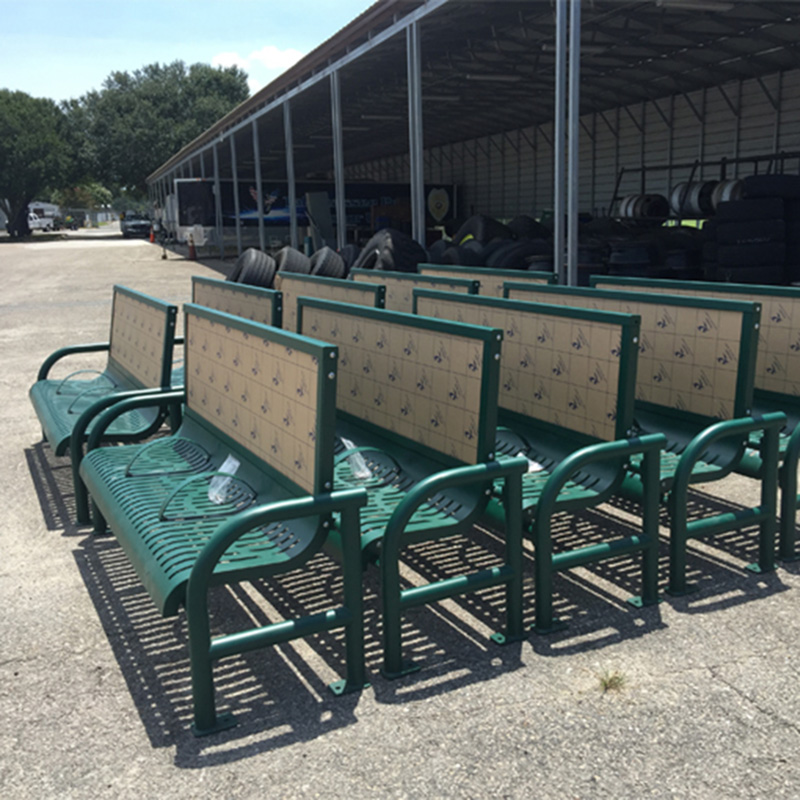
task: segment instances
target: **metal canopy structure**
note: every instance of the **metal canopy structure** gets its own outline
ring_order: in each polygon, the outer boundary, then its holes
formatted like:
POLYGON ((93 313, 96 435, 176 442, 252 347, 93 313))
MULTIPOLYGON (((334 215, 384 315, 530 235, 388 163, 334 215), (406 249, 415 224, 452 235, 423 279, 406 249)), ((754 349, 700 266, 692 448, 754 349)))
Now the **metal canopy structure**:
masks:
MULTIPOLYGON (((344 168, 361 163, 444 145, 522 129, 553 121, 556 78, 556 9, 564 0, 382 0, 175 155, 148 178, 152 185, 165 178, 216 174, 252 177, 256 160, 271 179, 341 179, 344 168), (286 141, 292 141, 292 158, 287 160, 286 141), (409 93, 410 80, 420 91, 409 93)), ((800 68, 800 3, 756 0, 584 0, 580 5, 580 114, 603 112, 641 102, 658 100, 745 79, 753 79, 800 68)))

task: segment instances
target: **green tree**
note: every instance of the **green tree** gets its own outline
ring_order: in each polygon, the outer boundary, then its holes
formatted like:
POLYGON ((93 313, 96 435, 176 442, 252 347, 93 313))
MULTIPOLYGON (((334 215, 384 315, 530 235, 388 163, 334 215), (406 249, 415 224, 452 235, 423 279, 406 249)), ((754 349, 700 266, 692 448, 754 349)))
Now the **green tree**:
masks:
POLYGON ((128 192, 144 194, 146 190, 146 177, 165 161, 249 96, 246 74, 237 67, 215 68, 205 64, 195 64, 188 67, 180 60, 167 65, 151 64, 133 72, 114 72, 106 80, 101 90, 86 95, 66 108, 72 132, 83 131, 84 139, 79 148, 82 159, 91 164, 94 177, 105 186, 125 187, 128 192))
POLYGON ((65 117, 53 100, 34 98, 24 93, 0 89, 0 207, 8 218, 11 235, 26 235, 30 232, 27 222, 27 210, 30 202, 49 186, 58 186, 68 171, 70 150, 64 136, 65 117))

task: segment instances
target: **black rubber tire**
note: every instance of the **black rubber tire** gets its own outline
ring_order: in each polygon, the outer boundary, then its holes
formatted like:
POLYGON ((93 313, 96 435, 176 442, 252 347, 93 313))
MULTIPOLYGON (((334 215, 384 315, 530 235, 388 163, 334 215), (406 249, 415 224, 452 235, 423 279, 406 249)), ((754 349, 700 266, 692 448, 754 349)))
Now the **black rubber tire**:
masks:
POLYGON ((255 248, 248 248, 243 251, 237 259, 230 274, 227 276, 226 281, 235 282, 239 281, 240 275, 245 267, 253 263, 260 262, 260 257, 264 255, 261 251, 255 248))
POLYGON ((730 245, 753 244, 772 242, 781 242, 785 240, 786 226, 783 219, 773 219, 771 220, 754 220, 746 222, 728 222, 718 225, 716 232, 716 241, 721 245, 730 245))
POLYGON ((717 208, 715 220, 719 222, 747 222, 756 220, 779 219, 784 218, 785 208, 785 201, 780 198, 762 198, 760 199, 746 199, 721 203, 717 208))
POLYGON ((327 246, 322 248, 313 254, 310 260, 311 268, 310 274, 322 277, 337 278, 341 279, 346 277, 347 273, 347 269, 344 261, 340 255, 333 249, 327 246))
POLYGON ((441 263, 444 265, 460 265, 460 249, 455 246, 449 246, 443 253, 441 263))
POLYGON ((348 273, 353 264, 356 260, 361 252, 361 248, 356 244, 351 243, 344 246, 339 252, 339 254, 343 260, 346 270, 348 273))
POLYGON ((268 288, 272 288, 274 277, 276 273, 276 262, 272 257, 260 251, 255 250, 255 255, 243 267, 237 281, 238 283, 268 288))
POLYGON ((551 231, 532 217, 525 215, 519 215, 511 220, 507 226, 512 232, 517 239, 551 239, 551 231))
POLYGON ((515 234, 506 226, 493 218, 478 213, 466 220, 453 237, 454 244, 461 245, 473 238, 484 245, 496 238, 513 239, 515 234))
POLYGON ((395 229, 386 228, 377 232, 367 243, 354 263, 352 269, 368 269, 391 270, 405 272, 416 272, 418 264, 427 258, 427 253, 423 247, 409 236, 395 229))
POLYGON ((310 274, 312 269, 311 262, 308 256, 296 249, 290 246, 286 246, 277 253, 275 260, 278 271, 305 274, 310 274))
POLYGON ((498 248, 486 261, 486 266, 494 268, 528 270, 530 266, 530 258, 534 256, 546 256, 552 254, 552 244, 549 240, 537 239, 528 239, 508 242, 504 247, 498 248))
POLYGON ((784 265, 786 260, 786 245, 782 242, 772 242, 768 243, 733 245, 718 245, 717 263, 722 267, 754 268, 779 264, 784 265))
POLYGON ((443 239, 439 239, 430 246, 427 251, 428 263, 437 264, 443 264, 442 258, 444 253, 450 245, 450 243, 443 239))
POLYGON ((800 200, 800 176, 794 175, 754 175, 742 179, 742 194, 744 198, 782 198, 788 200, 800 200))

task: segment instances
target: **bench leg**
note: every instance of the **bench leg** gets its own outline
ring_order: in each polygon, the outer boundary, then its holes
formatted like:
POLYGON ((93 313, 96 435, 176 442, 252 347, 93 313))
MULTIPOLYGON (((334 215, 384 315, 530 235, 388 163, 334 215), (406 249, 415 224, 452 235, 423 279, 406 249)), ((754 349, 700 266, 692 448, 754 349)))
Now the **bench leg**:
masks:
POLYGON ((660 491, 660 452, 646 452, 643 459, 642 470, 643 495, 642 500, 642 533, 646 543, 642 551, 642 594, 639 602, 631 602, 635 605, 647 606, 658 603, 659 541, 660 491))
POLYGON ((506 555, 506 564, 510 570, 510 577, 506 584, 506 632, 493 634, 491 638, 497 645, 520 641, 526 638, 524 628, 523 612, 524 590, 524 556, 523 543, 524 539, 522 505, 521 476, 516 475, 505 478, 503 504, 505 511, 506 555))
POLYGON ((763 437, 761 444, 762 467, 761 482, 761 511, 764 517, 759 527, 759 555, 758 562, 747 566, 749 570, 758 573, 774 571, 776 567, 775 543, 777 524, 777 513, 779 442, 779 435, 777 429, 767 429, 763 437))
POLYGON ((344 588, 344 606, 350 613, 350 619, 345 628, 346 668, 346 679, 329 684, 331 691, 338 695, 361 690, 369 686, 366 679, 364 648, 364 612, 360 540, 359 509, 347 507, 342 511, 341 518, 342 561, 344 588))
POLYGON ((688 529, 688 511, 687 506, 688 498, 685 492, 675 493, 674 488, 669 497, 670 534, 669 545, 669 578, 667 592, 673 596, 683 596, 696 590, 696 586, 688 584, 686 580, 688 529))
POLYGON ((791 561, 799 559, 796 548, 796 512, 800 502, 798 495, 798 481, 797 477, 798 461, 797 454, 793 446, 786 454, 779 473, 780 489, 780 529, 779 558, 784 561, 791 561))
POLYGON ((105 535, 108 531, 107 521, 104 516, 93 499, 91 502, 93 527, 93 531, 95 535, 105 535))
POLYGON ((80 463, 73 460, 72 465, 73 481, 77 524, 84 525, 90 524, 91 520, 91 516, 89 504, 88 492, 79 472, 80 463))

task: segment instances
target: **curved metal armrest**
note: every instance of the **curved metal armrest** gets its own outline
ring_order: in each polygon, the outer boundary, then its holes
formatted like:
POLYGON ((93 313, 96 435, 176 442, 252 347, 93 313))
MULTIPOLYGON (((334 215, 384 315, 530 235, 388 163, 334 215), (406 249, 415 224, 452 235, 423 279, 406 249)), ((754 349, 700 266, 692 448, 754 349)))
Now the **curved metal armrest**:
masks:
POLYGON ((92 421, 108 408, 128 400, 159 393, 161 389, 145 389, 141 390, 133 390, 117 393, 100 398, 94 402, 81 413, 72 429, 70 440, 70 454, 74 464, 82 458, 83 450, 83 442, 86 436, 86 432, 92 421))
POLYGON ((50 354, 45 360, 40 367, 37 376, 37 381, 46 379, 49 372, 52 367, 56 362, 69 355, 92 352, 108 351, 110 348, 110 342, 101 342, 99 343, 91 343, 79 345, 73 345, 61 348, 50 354))
POLYGON ((692 439, 682 454, 674 475, 674 486, 688 486, 695 463, 700 460, 711 444, 730 438, 740 438, 744 444, 749 434, 756 431, 764 431, 767 437, 774 437, 774 449, 777 454, 777 440, 779 432, 786 424, 786 415, 781 412, 772 412, 766 414, 721 421, 704 430, 692 439))
POLYGON ((396 558, 399 554, 401 537, 408 523, 415 512, 429 497, 446 489, 474 485, 490 485, 487 494, 491 494, 491 485, 499 479, 514 480, 521 483, 521 475, 527 471, 529 464, 527 457, 513 458, 453 468, 436 473, 421 481, 412 488, 398 505, 385 528, 382 546, 382 560, 386 562, 387 556, 396 558))
POLYGON ((88 396, 97 395, 107 395, 113 392, 116 385, 112 383, 110 386, 99 386, 88 388, 78 394, 70 403, 67 409, 67 413, 71 414, 76 413, 74 407, 82 400, 88 396))
MULTIPOLYGON (((98 416, 87 443, 87 452, 98 447, 105 431, 114 420, 123 414, 136 409, 157 406, 167 406, 185 401, 186 394, 184 390, 172 391, 164 391, 160 389, 148 389, 135 392, 116 395, 111 398, 102 398, 98 403, 106 402, 110 406, 98 416)), ((79 419, 79 422, 88 415, 87 425, 96 413, 95 408, 97 404, 93 404, 79 419)), ((76 434, 73 430, 73 439, 76 434)))
POLYGON ((218 561, 233 542, 254 528, 286 520, 310 516, 328 516, 334 512, 347 510, 354 511, 367 503, 367 492, 362 488, 337 491, 326 494, 279 501, 249 508, 225 520, 220 525, 202 549, 192 569, 187 588, 187 608, 196 607, 198 603, 204 603, 209 580, 218 561))
MULTIPOLYGON (((91 373, 105 379, 111 386, 107 388, 114 388, 117 384, 107 375, 103 371, 94 369, 81 369, 73 372, 68 375, 61 381, 56 390, 56 394, 60 394, 63 387, 73 378, 79 375, 91 373)), ((81 395, 105 387, 91 387, 83 392, 81 395)))
POLYGON ((561 490, 573 475, 590 464, 602 461, 629 459, 633 455, 641 453, 646 457, 653 454, 658 455, 666 445, 666 435, 658 433, 589 445, 570 454, 556 466, 545 483, 537 507, 537 516, 552 514, 561 490))
POLYGON ((191 476, 182 481, 164 500, 158 512, 159 521, 166 521, 171 518, 166 515, 169 505, 195 483, 210 483, 213 478, 218 477, 229 479, 231 483, 243 487, 245 491, 231 502, 223 502, 216 504, 209 499, 208 511, 200 510, 193 514, 182 514, 180 518, 186 520, 206 519, 221 516, 229 516, 250 506, 256 495, 256 491, 244 481, 232 474, 220 471, 215 471, 191 476))

